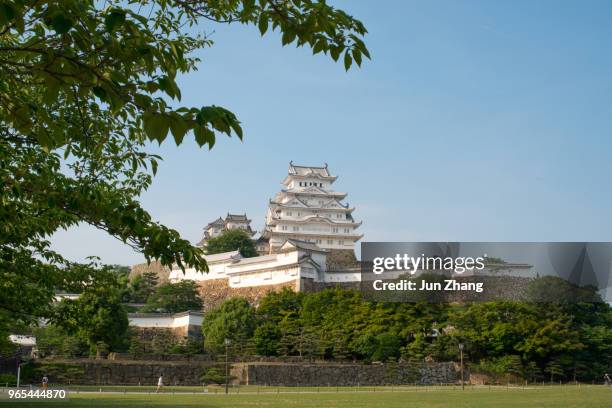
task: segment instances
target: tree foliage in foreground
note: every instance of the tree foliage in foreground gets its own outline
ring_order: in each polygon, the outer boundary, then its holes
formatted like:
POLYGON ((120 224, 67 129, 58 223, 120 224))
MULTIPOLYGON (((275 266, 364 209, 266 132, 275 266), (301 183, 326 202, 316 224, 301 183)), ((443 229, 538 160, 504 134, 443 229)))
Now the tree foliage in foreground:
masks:
POLYGON ((465 343, 465 360, 473 372, 484 372, 501 381, 513 377, 532 381, 553 380, 598 380, 604 372, 612 369, 612 308, 603 301, 574 303, 486 302, 460 305, 424 303, 390 303, 363 301, 357 291, 330 289, 317 293, 297 293, 287 290, 266 295, 255 309, 243 299, 231 299, 206 315, 203 330, 205 350, 223 353, 223 339, 227 337, 237 346, 232 349, 233 355, 295 356, 310 359, 377 361, 456 361, 459 357, 458 343, 465 343))
POLYGON ((153 141, 162 144, 169 136, 180 145, 186 137, 193 138, 198 145, 212 148, 220 134, 243 136, 243 130, 237 117, 229 109, 211 104, 195 107, 182 105, 178 77, 197 68, 199 63, 193 52, 213 44, 206 34, 212 32, 216 24, 244 24, 257 26, 261 34, 272 31, 280 32, 283 45, 293 43, 327 54, 334 60, 342 59, 346 69, 369 55, 362 39, 367 31, 361 22, 321 1, 241 0, 214 1, 194 0, 0 0, 0 347, 4 347, 8 327, 49 315, 54 292, 58 290, 81 291, 86 283, 96 279, 100 271, 94 264, 76 265, 50 249, 49 238, 56 231, 85 223, 104 231, 142 253, 148 261, 156 259, 166 266, 177 264, 182 268, 187 264, 201 271, 207 270, 201 249, 193 246, 175 231, 155 221, 138 201, 139 195, 150 186, 161 158, 146 151, 147 143, 153 141))

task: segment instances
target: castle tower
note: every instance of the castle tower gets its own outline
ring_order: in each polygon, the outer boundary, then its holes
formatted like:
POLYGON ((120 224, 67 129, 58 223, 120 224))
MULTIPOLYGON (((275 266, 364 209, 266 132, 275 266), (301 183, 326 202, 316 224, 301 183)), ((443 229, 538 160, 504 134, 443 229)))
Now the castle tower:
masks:
POLYGON ((256 233, 251 229, 250 224, 251 220, 244 214, 232 214, 228 213, 225 219, 220 217, 206 225, 204 228, 203 236, 201 240, 197 245, 201 247, 205 247, 209 239, 217 237, 227 230, 236 229, 240 229, 246 232, 248 235, 252 236, 256 233))
POLYGON ((354 245, 364 235, 356 233, 356 229, 360 226, 362 222, 355 222, 352 215, 354 208, 341 202, 348 194, 334 191, 330 188, 337 178, 329 173, 327 165, 320 167, 302 166, 294 165, 292 161, 289 166, 287 177, 282 181, 283 187, 269 203, 266 219, 266 225, 261 237, 268 240, 270 252, 276 252, 287 239, 296 239, 313 243, 322 249, 335 250, 354 250, 354 245))

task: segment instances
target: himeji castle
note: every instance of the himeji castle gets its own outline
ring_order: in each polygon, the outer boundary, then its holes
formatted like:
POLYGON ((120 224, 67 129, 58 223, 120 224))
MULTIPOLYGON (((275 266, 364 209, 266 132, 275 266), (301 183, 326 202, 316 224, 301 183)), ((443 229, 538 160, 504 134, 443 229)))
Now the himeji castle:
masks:
POLYGON ((258 249, 263 241, 267 241, 269 253, 274 253, 289 239, 295 239, 315 244, 320 248, 328 250, 354 250, 355 243, 364 236, 356 231, 362 223, 355 221, 352 214, 355 208, 341 202, 347 197, 346 193, 334 191, 332 187, 338 176, 331 175, 326 164, 322 167, 304 166, 296 165, 290 162, 287 175, 282 182, 283 187, 269 203, 266 218, 266 223, 258 249))
MULTIPOLYGON (((268 291, 287 287, 297 291, 315 291, 331 285, 347 285, 354 287, 360 283, 360 268, 354 252, 355 243, 364 236, 356 231, 361 224, 353 219, 354 208, 342 202, 348 194, 334 191, 331 186, 338 178, 330 174, 328 167, 298 166, 291 162, 281 190, 268 205, 265 227, 256 241, 256 246, 259 256, 244 259, 238 250, 223 253, 204 255, 210 269, 206 274, 187 267, 184 271, 174 265, 168 276, 170 282, 175 283, 184 280, 194 280, 209 298, 208 303, 234 295, 256 300, 268 291)), ((205 248, 208 240, 219 235, 224 231, 238 228, 246 231, 249 235, 253 235, 248 217, 244 215, 228 214, 226 218, 218 218, 205 227, 202 241, 197 245, 205 248)))

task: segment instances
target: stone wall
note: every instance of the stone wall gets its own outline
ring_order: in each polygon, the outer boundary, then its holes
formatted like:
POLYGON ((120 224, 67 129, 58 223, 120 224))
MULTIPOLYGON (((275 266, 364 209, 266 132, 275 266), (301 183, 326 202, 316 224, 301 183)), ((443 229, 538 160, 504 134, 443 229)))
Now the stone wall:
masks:
POLYGON ((343 250, 333 249, 328 251, 326 258, 326 269, 329 270, 335 271, 354 268, 360 268, 360 263, 356 258, 354 250, 343 250))
MULTIPOLYGON (((456 383, 459 377, 456 365, 452 363, 427 363, 375 364, 371 365, 320 363, 256 363, 231 363, 231 375, 236 378, 233 382, 250 385, 295 386, 341 386, 403 384, 425 384, 456 383)), ((155 385, 158 377, 163 374, 166 385, 201 385, 200 377, 207 370, 214 367, 220 372, 224 372, 224 363, 209 361, 134 361, 112 360, 76 359, 72 360, 37 360, 34 365, 42 368, 46 364, 78 368, 71 377, 69 372, 64 373, 66 383, 88 385, 155 385)), ((466 381, 469 381, 469 374, 466 374, 466 381)), ((59 380, 51 378, 51 383, 59 380)))
MULTIPOLYGON (((43 367, 47 364, 67 364, 72 367, 81 367, 80 373, 74 370, 76 374, 72 378, 68 375, 64 382, 73 384, 90 385, 155 385, 160 374, 163 374, 165 385, 201 385, 200 377, 208 368, 217 367, 223 373, 223 364, 207 361, 192 361, 188 362, 182 361, 135 361, 80 359, 74 360, 39 360, 35 362, 36 366, 43 367)), ((51 383, 57 382, 57 379, 50 378, 51 383)))
POLYGON ((444 384, 457 382, 459 377, 455 363, 421 363, 381 364, 366 365, 358 364, 300 364, 244 363, 243 367, 234 367, 234 375, 241 374, 239 381, 244 384, 255 385, 304 386, 345 386, 399 384, 444 384))
POLYGON ((237 297, 242 297, 247 299, 252 305, 258 305, 261 299, 270 291, 279 291, 286 287, 292 290, 296 290, 296 286, 297 280, 281 284, 273 285, 266 285, 238 288, 231 288, 227 279, 215 279, 213 280, 199 281, 198 284, 200 288, 200 295, 204 304, 204 312, 219 305, 224 301, 230 298, 237 297))
POLYGON ((149 264, 145 263, 134 265, 132 267, 129 276, 130 281, 136 276, 141 275, 145 272, 153 272, 157 274, 158 278, 158 283, 161 284, 168 283, 169 281, 170 268, 161 265, 160 261, 153 261, 149 264))

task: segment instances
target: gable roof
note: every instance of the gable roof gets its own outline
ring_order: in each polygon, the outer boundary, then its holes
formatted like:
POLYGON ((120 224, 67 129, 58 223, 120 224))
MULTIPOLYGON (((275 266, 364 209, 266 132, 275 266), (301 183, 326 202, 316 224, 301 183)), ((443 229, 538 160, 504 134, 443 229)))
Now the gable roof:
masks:
POLYGON ((288 174, 293 175, 301 175, 305 176, 310 175, 316 175, 324 177, 331 177, 330 172, 329 174, 327 163, 325 163, 323 167, 315 166, 306 166, 294 165, 291 160, 289 167, 288 174))
POLYGON ((313 243, 301 240, 290 238, 283 243, 280 248, 281 250, 285 249, 285 250, 292 246, 296 248, 310 251, 323 252, 328 252, 317 245, 313 243))
POLYGON ((235 250, 235 251, 226 252, 214 254, 206 255, 204 255, 204 257, 207 262, 217 262, 229 260, 233 259, 236 260, 242 259, 242 255, 240 254, 239 250, 235 250))
POLYGON ((205 230, 209 229, 211 227, 216 226, 223 227, 225 224, 224 220, 220 217, 217 218, 217 219, 211 222, 204 227, 205 230))
POLYGON ((246 213, 244 214, 232 214, 228 213, 226 218, 225 221, 240 221, 249 222, 251 221, 247 218, 246 213))

